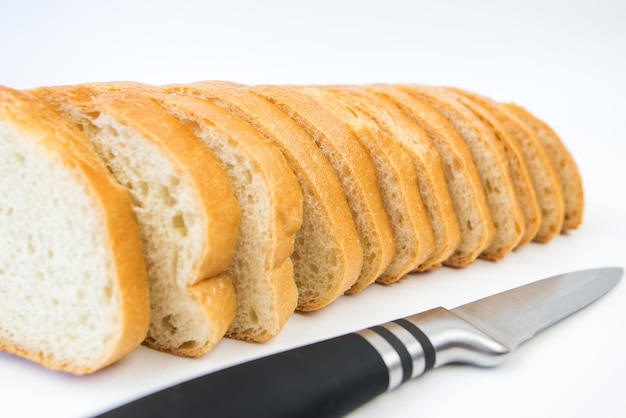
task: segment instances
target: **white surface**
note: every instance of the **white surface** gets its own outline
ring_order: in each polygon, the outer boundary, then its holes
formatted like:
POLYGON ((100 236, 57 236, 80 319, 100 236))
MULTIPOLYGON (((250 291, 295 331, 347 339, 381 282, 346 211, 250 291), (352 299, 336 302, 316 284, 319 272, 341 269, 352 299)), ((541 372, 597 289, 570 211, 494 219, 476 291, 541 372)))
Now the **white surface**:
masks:
MULTIPOLYGON (((626 3, 619 1, 517 1, 513 2, 413 1, 317 1, 300 4, 293 1, 179 1, 166 4, 160 1, 108 2, 50 1, 3 2, 0 8, 0 84, 21 88, 42 85, 125 79, 153 83, 222 79, 246 83, 333 83, 412 82, 461 86, 499 99, 519 102, 546 120, 556 129, 579 164, 584 180, 587 203, 582 227, 545 245, 530 244, 495 263, 481 261, 461 270, 443 268, 388 287, 374 286, 357 295, 342 298, 324 310, 310 314, 296 314, 278 337, 263 346, 225 340, 202 359, 183 359, 141 348, 117 365, 91 376, 77 377, 50 371, 7 354, 0 353, 0 417, 83 417, 157 388, 238 362, 390 320, 436 306, 452 307, 489 294, 564 271, 608 265, 626 266, 625 248, 626 234, 624 185, 626 68, 626 3)), ((626 417, 625 354, 626 283, 622 283, 599 302, 527 343, 501 366, 492 370, 455 366, 438 369, 358 409, 351 417, 409 416, 448 417, 471 415, 521 417, 626 417)))

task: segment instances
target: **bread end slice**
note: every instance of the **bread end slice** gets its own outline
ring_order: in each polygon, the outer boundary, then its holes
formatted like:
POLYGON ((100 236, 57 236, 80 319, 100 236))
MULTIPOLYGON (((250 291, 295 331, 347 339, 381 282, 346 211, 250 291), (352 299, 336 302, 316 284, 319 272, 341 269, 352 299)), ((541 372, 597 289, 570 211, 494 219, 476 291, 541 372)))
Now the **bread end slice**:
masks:
POLYGON ((42 364, 46 367, 80 374, 91 373, 116 361, 134 350, 145 337, 149 322, 149 302, 145 268, 136 221, 128 193, 115 182, 79 130, 66 121, 43 102, 28 94, 0 87, 0 194, 2 201, 0 212, 0 230, 3 238, 0 245, 0 348, 42 364))

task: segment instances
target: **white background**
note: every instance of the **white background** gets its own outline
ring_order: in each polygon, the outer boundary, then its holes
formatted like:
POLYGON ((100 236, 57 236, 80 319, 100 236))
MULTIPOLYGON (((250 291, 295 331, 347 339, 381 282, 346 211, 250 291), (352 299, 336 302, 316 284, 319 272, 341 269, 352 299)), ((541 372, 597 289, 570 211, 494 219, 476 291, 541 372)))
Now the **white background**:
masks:
MULTIPOLYGON (((584 181, 587 202, 583 226, 544 245, 529 244, 496 263, 480 261, 462 270, 443 268, 388 287, 376 285, 357 295, 343 298, 318 313, 294 315, 280 335, 263 346, 225 340, 202 359, 182 359, 142 348, 115 366, 91 376, 77 377, 48 370, 0 352, 0 417, 83 417, 171 383, 259 356, 372 325, 436 306, 451 307, 489 294, 564 271, 608 265, 626 265, 626 233, 624 185, 626 114, 626 2, 620 1, 349 1, 174 1, 2 1, 0 8, 0 84, 18 88, 92 81, 123 80, 163 83, 221 79, 245 83, 342 83, 407 82, 459 86, 502 100, 519 102, 552 124, 578 162, 584 181)), ((626 417, 626 326, 626 283, 622 283, 599 302, 527 343, 498 368, 444 367, 383 396, 354 412, 351 417, 450 417, 480 414, 487 417, 626 417)))

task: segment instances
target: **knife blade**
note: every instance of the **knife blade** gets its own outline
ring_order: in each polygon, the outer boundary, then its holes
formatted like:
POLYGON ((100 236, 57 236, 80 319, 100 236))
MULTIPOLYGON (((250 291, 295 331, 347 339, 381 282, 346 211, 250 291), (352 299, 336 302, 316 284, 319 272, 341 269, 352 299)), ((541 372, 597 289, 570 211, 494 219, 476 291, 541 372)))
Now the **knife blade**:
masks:
POLYGON ((356 332, 247 362, 176 385, 139 399, 97 416, 103 418, 142 417, 146 416, 173 417, 335 417, 344 415, 377 396, 429 371, 449 363, 463 363, 486 367, 498 365, 521 344, 548 327, 592 303, 613 288, 623 275, 623 268, 608 267, 561 274, 475 301, 450 310, 440 307, 356 332))

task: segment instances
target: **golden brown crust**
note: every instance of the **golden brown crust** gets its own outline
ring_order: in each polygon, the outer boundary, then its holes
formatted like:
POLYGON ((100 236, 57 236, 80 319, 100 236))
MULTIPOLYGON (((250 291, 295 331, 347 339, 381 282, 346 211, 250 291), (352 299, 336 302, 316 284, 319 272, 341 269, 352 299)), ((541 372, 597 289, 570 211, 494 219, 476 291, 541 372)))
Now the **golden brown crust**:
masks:
POLYGON ((502 145, 506 154, 516 194, 521 206, 525 219, 524 232, 516 247, 524 246, 534 238, 541 224, 541 211, 537 197, 532 182, 528 168, 524 159, 520 145, 512 136, 500 121, 496 118, 485 108, 480 103, 470 100, 469 98, 453 89, 446 90, 457 99, 461 103, 472 111, 477 118, 482 121, 486 128, 491 130, 494 136, 502 145))
POLYGON ((116 271, 112 287, 118 287, 121 324, 109 350, 97 363, 90 365, 77 365, 70 362, 62 362, 33 347, 21 347, 9 341, 0 341, 0 349, 25 357, 52 369, 59 369, 78 374, 90 373, 102 368, 120 359, 135 349, 145 337, 148 329, 150 314, 148 290, 144 261, 141 248, 138 228, 128 193, 114 181, 87 140, 75 127, 65 120, 46 104, 29 94, 2 87, 0 87, 0 117, 7 119, 18 129, 38 139, 40 145, 48 152, 55 155, 61 163, 72 170, 87 185, 86 189, 93 190, 95 202, 100 205, 100 211, 110 244, 110 256, 116 271))
POLYGON ((576 229, 582 222, 584 207, 584 194, 581 176, 574 160, 571 155, 558 136, 548 125, 530 112, 522 107, 512 103, 501 104, 514 114, 528 126, 538 137, 542 143, 558 174, 562 189, 565 203, 565 215, 562 230, 576 229))
POLYGON ((444 171, 461 231, 461 241, 451 256, 443 264, 456 267, 461 267, 471 263, 487 248, 492 241, 495 233, 495 229, 489 209, 485 194, 480 182, 480 178, 472 159, 471 153, 463 140, 458 134, 448 120, 428 104, 392 85, 372 85, 367 88, 378 95, 392 102, 397 106, 413 121, 426 131, 439 151, 444 167, 444 171))
MULTIPOLYGON (((232 323, 235 316, 237 307, 236 300, 236 291, 229 274, 226 272, 223 274, 213 276, 206 280, 201 281, 188 288, 191 298, 202 307, 207 319, 211 325, 211 334, 209 338, 209 345, 201 349, 192 351, 189 347, 185 347, 185 351, 175 354, 192 357, 200 356, 204 354, 225 336, 232 323)), ((164 351, 169 351, 167 347, 163 347, 164 351)))
MULTIPOLYGON (((356 280, 361 270, 363 256, 355 226, 339 180, 335 175, 332 167, 308 134, 295 122, 270 102, 244 89, 241 85, 225 84, 221 82, 201 82, 188 85, 172 85, 162 87, 168 91, 192 95, 211 101, 250 123, 255 129, 278 146, 295 173, 305 196, 305 202, 312 202, 304 206, 303 222, 312 224, 303 226, 299 233, 305 234, 312 229, 319 230, 322 223, 328 232, 324 236, 327 241, 324 250, 336 264, 333 275, 327 278, 313 278, 305 271, 301 277, 298 267, 298 259, 294 261, 296 267, 294 274, 301 293, 298 302, 298 310, 307 311, 315 310, 327 305, 348 290, 356 280), (314 293, 308 290, 307 281, 321 280, 314 293)), ((303 254, 298 257, 313 257, 315 254, 303 254)), ((311 237, 303 236, 300 240, 305 241, 311 237)), ((309 248, 303 243, 303 250, 309 248)))
POLYGON ((346 185, 353 190, 346 194, 364 250, 363 268, 358 280, 347 293, 358 292, 376 280, 387 267, 393 258, 395 250, 391 225, 384 209, 373 164, 365 149, 354 137, 344 124, 311 98, 293 88, 266 85, 250 87, 250 91, 269 100, 287 113, 311 135, 327 157, 332 157, 334 167, 346 190, 346 185))
MULTIPOLYGON (((359 93, 346 87, 331 88, 317 87, 302 87, 302 91, 308 94, 330 110, 334 115, 343 120, 372 156, 376 155, 379 161, 376 165, 378 179, 385 207, 392 222, 397 250, 393 261, 377 280, 378 283, 389 284, 405 277, 409 272, 416 271, 435 251, 434 236, 418 187, 417 171, 408 153, 391 135, 381 129, 375 121, 359 103, 359 93), (396 186, 387 193, 384 192, 391 187, 390 182, 396 186), (399 215, 394 216, 397 211, 399 215)), ((366 103, 365 107, 372 108, 366 103)))
POLYGON ((502 146, 475 116, 458 104, 453 97, 440 90, 430 87, 410 85, 400 87, 406 91, 426 101, 447 117, 456 126, 459 133, 466 141, 470 147, 473 159, 481 175, 481 181, 489 203, 493 220, 496 226, 496 234, 492 243, 481 255, 482 258, 493 260, 499 259, 516 247, 523 235, 524 217, 515 192, 504 150, 502 146), (472 136, 481 147, 481 153, 474 152, 468 135, 472 136), (488 163, 489 169, 481 172, 482 165, 477 161, 481 157, 488 163))
MULTIPOLYGON (((239 219, 238 205, 233 195, 232 186, 219 161, 188 129, 169 115, 154 102, 128 88, 129 83, 101 83, 86 85, 62 86, 36 89, 32 92, 51 102, 67 100, 84 112, 106 112, 139 133, 159 149, 171 162, 181 176, 187 179, 196 195, 196 202, 200 205, 199 212, 204 216, 207 238, 205 247, 185 284, 190 298, 203 301, 206 297, 215 297, 216 293, 232 307, 219 313, 226 317, 217 324, 211 324, 211 337, 200 344, 173 346, 161 342, 149 335, 143 343, 159 350, 182 356, 196 357, 206 353, 222 338, 227 329, 216 328, 220 324, 231 322, 235 311, 236 302, 232 290, 222 285, 220 278, 212 289, 213 277, 222 276, 230 264, 234 250, 239 219)), ((212 306, 198 306, 207 314, 207 321, 214 316, 212 306)))

